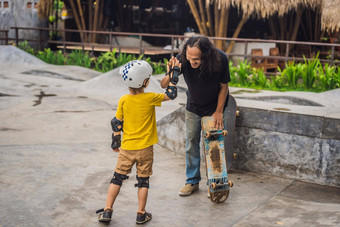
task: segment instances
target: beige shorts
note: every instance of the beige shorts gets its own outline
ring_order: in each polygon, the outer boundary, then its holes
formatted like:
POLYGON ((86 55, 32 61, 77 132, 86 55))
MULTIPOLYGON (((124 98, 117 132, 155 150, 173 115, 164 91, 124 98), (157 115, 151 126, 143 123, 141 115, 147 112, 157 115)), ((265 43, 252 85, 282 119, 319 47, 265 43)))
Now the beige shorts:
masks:
POLYGON ((153 146, 151 146, 144 149, 138 150, 128 150, 120 149, 120 150, 115 171, 120 174, 125 175, 131 173, 131 169, 136 162, 136 166, 137 172, 138 177, 148 177, 152 175, 153 155, 153 146))

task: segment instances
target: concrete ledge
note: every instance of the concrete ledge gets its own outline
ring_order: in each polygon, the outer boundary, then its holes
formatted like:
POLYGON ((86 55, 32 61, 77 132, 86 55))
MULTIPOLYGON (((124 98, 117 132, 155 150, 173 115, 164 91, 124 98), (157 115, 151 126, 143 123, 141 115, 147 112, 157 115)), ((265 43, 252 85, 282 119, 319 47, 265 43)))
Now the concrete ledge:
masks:
MULTIPOLYGON (((340 187, 340 119, 322 116, 319 114, 306 114, 268 109, 249 107, 243 105, 238 107, 241 116, 237 118, 234 142, 234 152, 237 153, 237 159, 234 159, 233 168, 295 179, 324 185, 340 187)), ((181 107, 167 116, 158 121, 159 139, 160 145, 179 154, 185 155, 185 107, 181 107)))

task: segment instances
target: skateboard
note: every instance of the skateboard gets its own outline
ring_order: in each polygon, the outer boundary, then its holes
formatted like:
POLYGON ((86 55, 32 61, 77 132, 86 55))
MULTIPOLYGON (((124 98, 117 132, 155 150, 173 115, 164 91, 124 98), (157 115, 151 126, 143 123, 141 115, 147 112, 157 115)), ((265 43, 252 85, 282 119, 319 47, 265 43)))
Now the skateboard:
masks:
POLYGON ((202 125, 203 143, 206 165, 207 183, 209 188, 210 198, 212 202, 220 203, 224 201, 228 198, 230 188, 233 184, 228 178, 227 170, 226 155, 224 144, 225 144, 224 139, 228 134, 227 130, 219 130, 214 127, 214 118, 210 116, 202 117, 201 123, 202 125))
POLYGON ((236 117, 239 116, 239 111, 237 111, 237 106, 235 98, 231 95, 229 95, 228 106, 226 112, 227 110, 227 122, 226 129, 228 132, 228 136, 225 137, 224 140, 226 155, 227 166, 227 170, 229 170, 232 165, 233 161, 237 157, 236 153, 233 153, 234 131, 235 132, 236 117))

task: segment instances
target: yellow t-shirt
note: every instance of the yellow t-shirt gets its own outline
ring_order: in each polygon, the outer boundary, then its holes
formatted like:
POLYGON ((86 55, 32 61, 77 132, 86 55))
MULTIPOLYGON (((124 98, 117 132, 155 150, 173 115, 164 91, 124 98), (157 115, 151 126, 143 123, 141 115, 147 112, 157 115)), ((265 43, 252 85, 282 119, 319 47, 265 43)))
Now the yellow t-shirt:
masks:
POLYGON ((120 98, 116 114, 116 118, 123 119, 123 134, 122 139, 121 148, 127 150, 136 150, 143 149, 152 145, 156 144, 158 140, 156 122, 155 106, 160 106, 164 98, 164 94, 158 93, 154 93, 151 92, 147 93, 143 93, 135 95, 130 95, 132 94, 125 95, 120 98))

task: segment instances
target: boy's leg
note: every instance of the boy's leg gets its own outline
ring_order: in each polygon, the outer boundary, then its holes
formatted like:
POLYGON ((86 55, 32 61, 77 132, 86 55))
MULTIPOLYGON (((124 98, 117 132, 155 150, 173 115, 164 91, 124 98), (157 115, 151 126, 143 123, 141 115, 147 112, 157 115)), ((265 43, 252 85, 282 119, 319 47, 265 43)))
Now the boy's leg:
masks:
POLYGON ((138 188, 138 209, 137 213, 141 213, 145 212, 146 203, 147 203, 148 192, 148 188, 138 188))
POLYGON ((144 149, 140 150, 137 151, 137 166, 136 164, 137 172, 137 176, 136 176, 138 183, 134 185, 139 188, 138 189, 138 209, 137 213, 136 222, 138 224, 143 224, 151 220, 153 218, 152 217, 151 213, 146 212, 146 206, 148 194, 149 182, 149 178, 152 174, 153 156, 153 146, 151 146, 144 149))
POLYGON ((122 186, 111 183, 108 190, 106 204, 105 209, 110 208, 112 209, 114 203, 116 198, 119 193, 121 187, 122 186))

